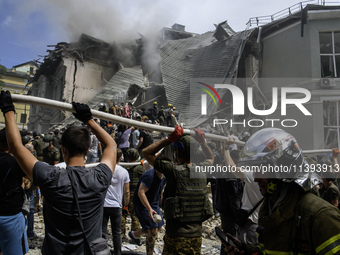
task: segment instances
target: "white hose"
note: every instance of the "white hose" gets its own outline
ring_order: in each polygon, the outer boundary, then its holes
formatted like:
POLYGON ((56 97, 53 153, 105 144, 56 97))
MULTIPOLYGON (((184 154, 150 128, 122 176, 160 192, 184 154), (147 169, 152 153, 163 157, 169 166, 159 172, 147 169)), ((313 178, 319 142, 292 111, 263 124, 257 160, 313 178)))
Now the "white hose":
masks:
MULTIPOLYGON (((144 129, 157 131, 166 133, 171 134, 174 130, 174 128, 151 124, 122 117, 107 113, 96 110, 91 109, 91 112, 94 117, 114 122, 114 123, 123 124, 140 128, 144 129)), ((72 104, 59 102, 57 101, 44 98, 37 97, 24 95, 12 94, 12 98, 13 102, 18 102, 46 107, 66 111, 75 112, 72 106, 72 104)), ((206 133, 205 137, 209 139, 223 141, 229 141, 229 137, 206 133)), ((195 132, 188 129, 184 129, 184 134, 189 134, 193 136, 195 135, 195 132)), ((241 146, 245 143, 241 141, 235 141, 236 144, 241 146)))
POLYGON ((331 149, 317 149, 313 150, 304 150, 302 151, 304 155, 305 154, 318 154, 327 153, 331 153, 334 151, 331 149))
MULTIPOLYGON (((119 162, 119 165, 124 167, 133 166, 139 165, 142 163, 139 161, 137 162, 119 162)), ((98 165, 99 163, 100 162, 96 163, 86 164, 85 166, 88 168, 94 167, 98 165)), ((148 161, 144 160, 144 164, 148 161)))
MULTIPOLYGON (((94 117, 111 121, 115 123, 128 125, 144 129, 157 131, 167 133, 172 133, 174 130, 174 128, 151 124, 122 117, 107 113, 96 110, 91 109, 91 112, 94 117)), ((57 109, 65 111, 75 112, 72 104, 59 102, 54 100, 32 96, 13 94, 11 95, 13 102, 17 102, 35 105, 39 105, 39 106, 57 109)), ((225 136, 218 135, 207 133, 206 132, 205 137, 212 140, 229 141, 229 137, 225 136)), ((303 150, 303 154, 332 153, 332 149, 317 149, 315 150, 303 150)), ((184 134, 189 134, 193 136, 196 135, 194 131, 188 129, 184 129, 184 134)), ((140 162, 132 163, 121 162, 120 164, 123 165, 128 166, 136 164, 140 164, 140 162)), ((245 144, 243 141, 235 141, 235 144, 242 146, 245 144)))

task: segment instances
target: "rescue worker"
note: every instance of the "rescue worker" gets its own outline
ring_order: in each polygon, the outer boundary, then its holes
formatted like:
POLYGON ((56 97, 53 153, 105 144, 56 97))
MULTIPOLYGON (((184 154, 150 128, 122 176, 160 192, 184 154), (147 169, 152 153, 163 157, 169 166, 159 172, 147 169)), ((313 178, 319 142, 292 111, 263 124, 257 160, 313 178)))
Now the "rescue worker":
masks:
MULTIPOLYGON (((100 102, 99 108, 98 110, 106 113, 108 112, 106 107, 105 104, 101 103, 100 102)), ((100 126, 102 127, 106 127, 108 123, 108 121, 100 119, 100 126)))
POLYGON ((239 165, 246 169, 247 166, 257 167, 254 181, 258 183, 261 193, 265 198, 259 212, 258 229, 257 228, 259 244, 253 245, 242 244, 235 238, 229 234, 227 235, 235 245, 224 247, 225 252, 232 255, 237 253, 246 254, 318 254, 338 254, 340 250, 340 211, 334 206, 311 193, 312 188, 323 181, 315 172, 308 170, 308 166, 305 162, 300 148, 295 138, 281 129, 275 128, 265 128, 254 133, 249 139, 242 150, 239 165), (288 171, 275 171, 265 173, 264 168, 271 166, 288 171))
POLYGON ((179 113, 177 109, 176 111, 176 107, 173 107, 173 114, 178 122, 179 117, 179 113))
POLYGON ((151 108, 150 109, 150 118, 149 118, 153 123, 156 119, 157 121, 158 109, 158 103, 156 101, 153 103, 153 107, 151 108))
POLYGON ((64 161, 62 157, 61 144, 61 135, 59 129, 56 129, 52 132, 54 132, 53 141, 53 146, 57 148, 59 150, 60 160, 58 161, 62 162, 64 161))
MULTIPOLYGON (((139 221, 135 213, 133 204, 133 200, 134 192, 136 188, 140 178, 145 171, 144 167, 142 164, 138 164, 140 165, 128 166, 126 168, 129 174, 130 182, 130 199, 129 203, 128 208, 124 208, 125 210, 125 214, 123 209, 122 226, 121 232, 122 234, 122 238, 124 239, 126 232, 126 220, 127 212, 130 212, 131 220, 131 231, 135 231, 139 229, 140 227, 139 221)), ((140 160, 140 156, 137 150, 133 148, 130 148, 127 152, 127 158, 128 162, 132 163, 133 162, 137 162, 140 160)))
POLYGON ((36 131, 33 132, 34 142, 33 140, 32 144, 37 153, 37 158, 39 161, 43 161, 43 149, 45 148, 45 144, 42 137, 40 133, 36 131))
POLYGON ((158 112, 157 117, 158 121, 160 124, 160 125, 164 126, 165 124, 165 117, 166 117, 165 113, 164 106, 161 106, 161 108, 158 112))
POLYGON ((54 165, 59 163, 60 157, 60 153, 58 149, 54 146, 54 142, 53 137, 52 135, 45 135, 44 140, 45 142, 49 143, 43 150, 43 161, 51 165, 54 165))
POLYGON ((173 109, 172 104, 168 104, 168 110, 167 108, 165 112, 166 116, 166 125, 168 126, 172 126, 171 124, 172 120, 171 116, 173 115, 173 109))
POLYGON ((59 151, 61 147, 61 135, 59 129, 56 129, 52 132, 54 133, 53 140, 53 144, 59 151))
POLYGON ((334 183, 335 182, 335 178, 329 177, 324 177, 323 180, 323 184, 325 188, 324 193, 323 191, 322 197, 323 199, 336 207, 338 207, 340 198, 340 192, 338 188, 334 183))
POLYGON ((184 254, 192 254, 196 255, 201 254, 202 232, 202 222, 209 218, 213 215, 212 207, 207 195, 206 175, 201 172, 195 172, 195 166, 198 161, 203 165, 212 165, 214 160, 213 153, 205 141, 204 132, 197 129, 195 139, 187 135, 183 135, 183 128, 177 125, 174 131, 168 138, 160 140, 152 144, 143 150, 143 155, 150 165, 154 166, 154 169, 160 172, 166 177, 167 183, 164 193, 163 198, 164 203, 163 208, 166 221, 166 232, 164 238, 164 242, 163 255, 184 254), (178 164, 173 163, 172 153, 166 153, 166 151, 173 142, 176 152, 176 159, 178 164), (158 157, 155 153, 166 147, 158 157), (198 148, 201 143, 202 151, 198 148), (193 208, 192 204, 196 204, 193 208), (205 158, 204 162, 201 161, 205 158))
POLYGON ((121 116, 122 116, 122 109, 121 104, 120 106, 117 102, 115 106, 116 110, 116 115, 121 116))

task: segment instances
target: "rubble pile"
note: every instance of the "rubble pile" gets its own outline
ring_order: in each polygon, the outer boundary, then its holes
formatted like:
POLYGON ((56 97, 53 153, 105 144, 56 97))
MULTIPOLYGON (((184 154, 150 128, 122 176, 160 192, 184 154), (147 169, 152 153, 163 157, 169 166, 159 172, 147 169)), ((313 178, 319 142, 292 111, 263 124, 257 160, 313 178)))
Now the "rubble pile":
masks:
MULTIPOLYGON (((214 217, 203 223, 203 231, 202 250, 201 254, 206 254, 212 255, 220 253, 220 242, 215 234, 214 227, 220 225, 220 218, 214 217)), ((42 244, 44 237, 44 223, 43 219, 42 212, 38 212, 40 213, 35 213, 35 218, 34 231, 38 237, 29 241, 30 249, 27 255, 41 255, 41 250, 42 244)), ((123 251, 123 254, 145 254, 146 250, 145 245, 145 237, 141 237, 143 242, 142 246, 138 246, 133 243, 134 242, 127 237, 123 239, 123 243, 122 247, 123 251)), ((165 233, 164 225, 157 237, 154 252, 154 254, 161 254, 163 247, 163 237, 165 233)), ((110 223, 109 222, 108 231, 108 242, 111 249, 113 250, 112 238, 111 231, 110 223)), ((127 219, 127 234, 130 229, 131 222, 131 218, 129 216, 127 219)))

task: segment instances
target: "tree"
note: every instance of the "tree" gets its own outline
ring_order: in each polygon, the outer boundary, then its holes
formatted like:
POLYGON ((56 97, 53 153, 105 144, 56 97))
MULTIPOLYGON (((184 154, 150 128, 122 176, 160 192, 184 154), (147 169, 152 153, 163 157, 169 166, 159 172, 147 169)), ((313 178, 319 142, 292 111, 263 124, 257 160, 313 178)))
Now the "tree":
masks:
POLYGON ((4 86, 4 82, 2 81, 3 77, 2 78, 1 74, 5 74, 6 70, 7 71, 6 67, 0 64, 0 87, 2 88, 4 86))

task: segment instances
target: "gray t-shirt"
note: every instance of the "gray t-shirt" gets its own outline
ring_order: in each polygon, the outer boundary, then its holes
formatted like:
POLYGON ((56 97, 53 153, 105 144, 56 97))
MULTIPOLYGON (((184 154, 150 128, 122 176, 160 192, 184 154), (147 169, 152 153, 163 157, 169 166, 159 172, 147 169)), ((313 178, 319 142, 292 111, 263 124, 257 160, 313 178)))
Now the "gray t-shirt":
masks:
MULTIPOLYGON (((78 219, 78 210, 75 202, 69 177, 68 178, 67 170, 38 161, 35 165, 33 171, 33 179, 34 185, 39 186, 44 199, 44 211, 43 209, 45 228, 45 238, 42 249, 42 254, 84 254, 84 237, 78 219)), ((67 169, 72 171, 78 197, 84 229, 88 240, 90 242, 97 238, 102 236, 101 227, 102 221, 103 205, 106 192, 110 184, 112 173, 108 166, 104 164, 100 164, 94 168, 76 167, 67 166, 67 169)))
POLYGON ((122 205, 123 196, 124 184, 130 182, 129 174, 127 170, 121 166, 120 165, 116 165, 115 170, 112 176, 111 180, 111 184, 108 189, 105 199, 104 203, 104 207, 109 207, 120 208, 124 207, 122 205))

